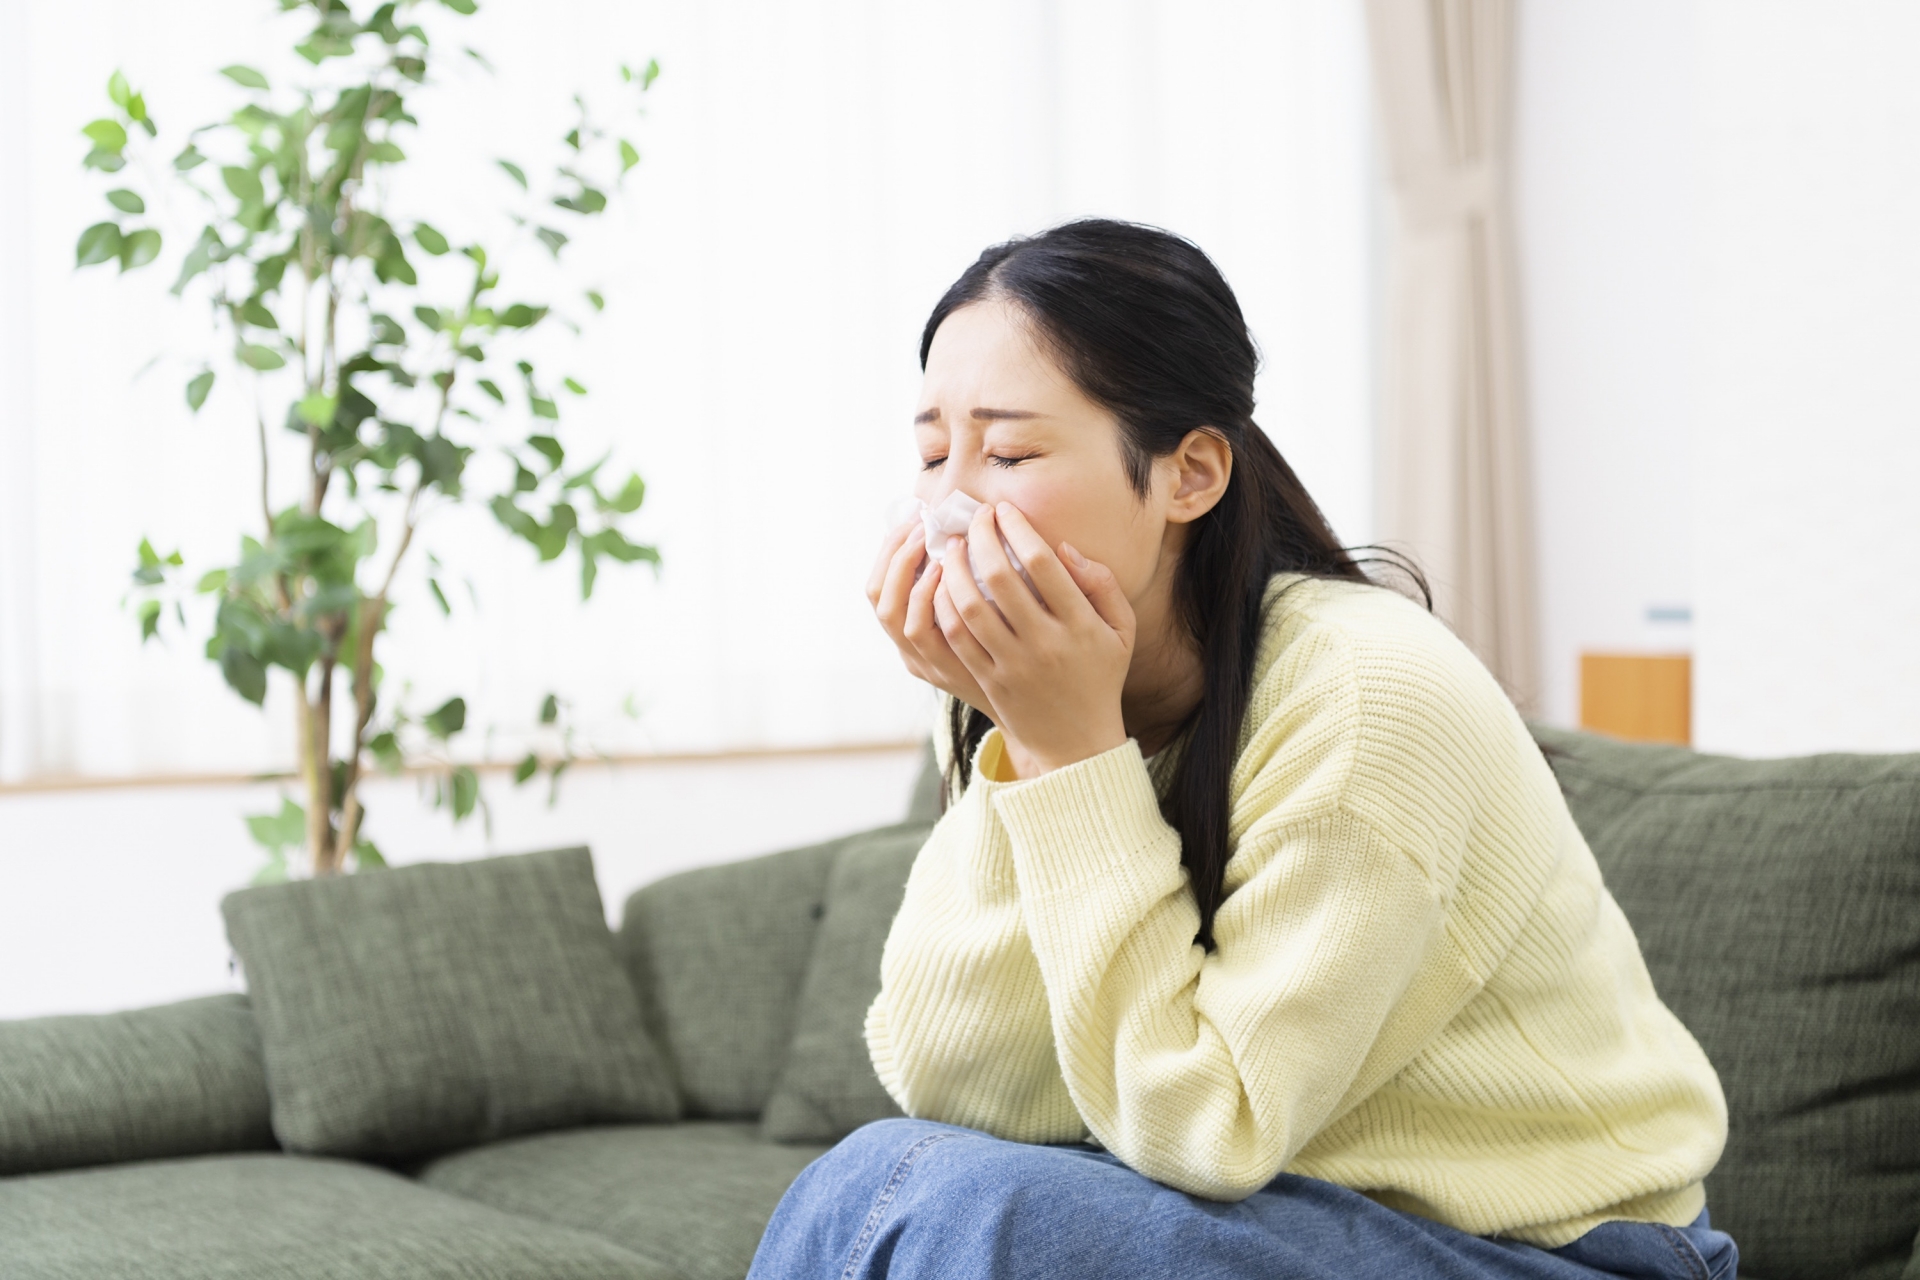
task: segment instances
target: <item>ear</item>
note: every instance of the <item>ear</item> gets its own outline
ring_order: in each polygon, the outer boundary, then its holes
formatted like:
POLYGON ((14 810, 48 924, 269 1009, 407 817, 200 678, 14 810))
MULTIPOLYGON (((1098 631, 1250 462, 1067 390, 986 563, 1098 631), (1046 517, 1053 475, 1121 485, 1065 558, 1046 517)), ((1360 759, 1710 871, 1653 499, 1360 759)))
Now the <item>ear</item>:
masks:
POLYGON ((1189 432, 1166 461, 1175 471, 1175 483, 1165 518, 1171 523, 1189 523, 1202 517, 1219 502, 1229 483, 1233 465, 1232 449, 1220 435, 1206 428, 1197 428, 1189 432))

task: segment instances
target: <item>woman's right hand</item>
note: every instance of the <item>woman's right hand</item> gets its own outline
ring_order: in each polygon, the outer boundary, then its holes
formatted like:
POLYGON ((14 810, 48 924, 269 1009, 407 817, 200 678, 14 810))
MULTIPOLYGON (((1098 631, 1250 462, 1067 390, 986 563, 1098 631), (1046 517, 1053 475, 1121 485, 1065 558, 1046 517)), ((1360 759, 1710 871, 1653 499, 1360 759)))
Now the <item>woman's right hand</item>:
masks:
POLYGON ((893 530, 885 539, 867 586, 867 596, 881 625, 898 648, 908 672, 991 717, 994 713, 983 691, 953 651, 935 617, 932 599, 941 579, 942 565, 928 560, 923 537, 916 536, 923 527, 918 517, 893 530), (926 567, 916 582, 915 573, 924 562, 926 567))

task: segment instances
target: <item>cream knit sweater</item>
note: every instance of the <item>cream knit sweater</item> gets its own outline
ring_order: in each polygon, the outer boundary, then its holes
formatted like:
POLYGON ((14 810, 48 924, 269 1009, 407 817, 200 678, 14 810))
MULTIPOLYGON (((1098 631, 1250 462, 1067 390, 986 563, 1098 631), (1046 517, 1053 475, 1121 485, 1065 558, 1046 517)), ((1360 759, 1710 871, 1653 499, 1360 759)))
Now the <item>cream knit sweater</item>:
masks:
POLYGON ((1243 1199, 1284 1171, 1334 1182, 1465 1231, 1558 1247, 1608 1218, 1689 1224, 1726 1138, 1726 1106, 1713 1067, 1654 991, 1634 937, 1519 716, 1480 662, 1427 612, 1385 589, 1280 576, 1269 589, 1253 689, 1231 785, 1230 860, 1212 955, 1193 943, 1199 914, 1136 743, 1031 780, 1003 782, 997 729, 981 745, 971 786, 946 812, 916 862, 884 952, 882 989, 867 1015, 866 1037, 879 1078, 906 1112, 1033 1143, 1096 1140, 1139 1172, 1199 1197, 1243 1199))

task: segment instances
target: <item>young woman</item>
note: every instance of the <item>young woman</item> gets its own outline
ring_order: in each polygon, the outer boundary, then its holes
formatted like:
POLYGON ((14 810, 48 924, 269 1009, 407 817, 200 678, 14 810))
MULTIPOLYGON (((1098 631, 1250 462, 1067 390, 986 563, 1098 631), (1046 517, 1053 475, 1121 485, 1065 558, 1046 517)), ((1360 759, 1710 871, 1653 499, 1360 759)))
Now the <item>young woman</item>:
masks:
POLYGON ((910 1118, 866 1126, 808 1169, 780 1202, 753 1269, 764 1277, 1644 1277, 1732 1280, 1737 1250, 1709 1224, 1702 1184, 1725 1143, 1726 1108, 1713 1067, 1654 992, 1636 943, 1522 721, 1486 669, 1422 606, 1368 581, 1252 417, 1256 353, 1232 291, 1193 244, 1145 226, 1086 220, 991 248, 940 299, 921 339, 920 497, 931 505, 958 489, 983 505, 933 564, 916 521, 890 535, 868 592, 910 671, 946 694, 938 739, 950 805, 918 859, 889 938, 866 1036, 879 1077, 910 1118))

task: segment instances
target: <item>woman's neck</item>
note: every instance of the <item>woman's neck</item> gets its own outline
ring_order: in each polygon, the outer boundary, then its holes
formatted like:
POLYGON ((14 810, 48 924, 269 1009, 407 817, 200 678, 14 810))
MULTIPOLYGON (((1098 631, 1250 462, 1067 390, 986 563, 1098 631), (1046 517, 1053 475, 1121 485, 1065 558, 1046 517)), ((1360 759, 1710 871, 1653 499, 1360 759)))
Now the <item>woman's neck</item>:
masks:
POLYGON ((1135 652, 1122 693, 1122 716, 1127 733, 1138 741, 1142 755, 1153 755, 1170 742, 1202 697, 1204 686, 1204 666, 1173 606, 1170 590, 1155 593, 1157 599, 1136 604, 1135 652))

